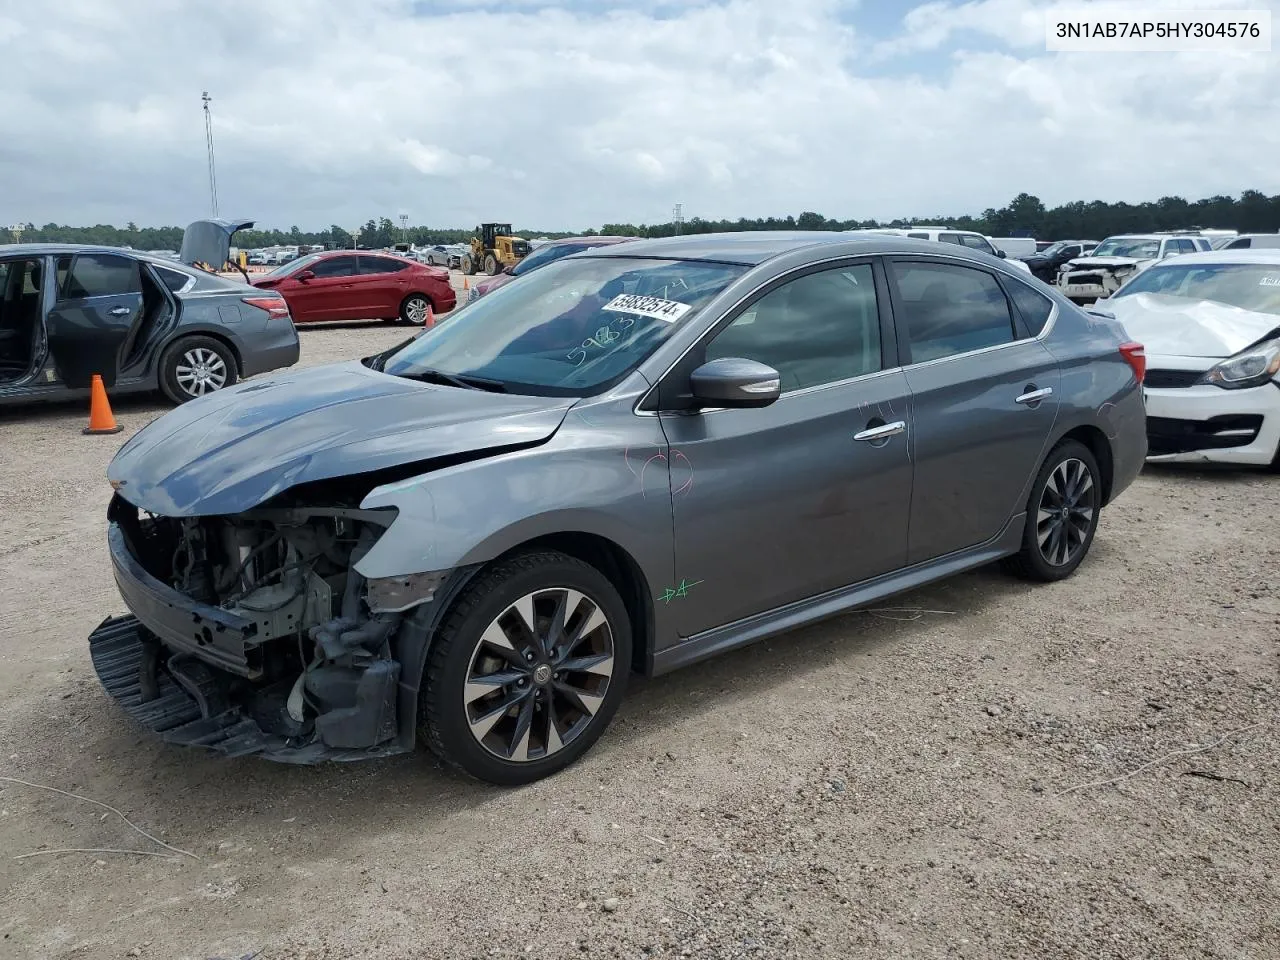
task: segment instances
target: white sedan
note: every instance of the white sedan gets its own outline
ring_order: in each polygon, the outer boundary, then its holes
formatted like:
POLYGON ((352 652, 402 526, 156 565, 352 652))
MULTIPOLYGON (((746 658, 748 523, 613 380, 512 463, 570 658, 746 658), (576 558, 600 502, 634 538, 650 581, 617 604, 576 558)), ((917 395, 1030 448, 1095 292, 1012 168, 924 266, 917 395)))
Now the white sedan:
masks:
POLYGON ((1280 250, 1246 249, 1184 255, 1157 263, 1133 278, 1107 300, 1103 309, 1121 322, 1130 336, 1144 344, 1148 363, 1145 381, 1149 450, 1148 460, 1223 463, 1280 466, 1280 250))

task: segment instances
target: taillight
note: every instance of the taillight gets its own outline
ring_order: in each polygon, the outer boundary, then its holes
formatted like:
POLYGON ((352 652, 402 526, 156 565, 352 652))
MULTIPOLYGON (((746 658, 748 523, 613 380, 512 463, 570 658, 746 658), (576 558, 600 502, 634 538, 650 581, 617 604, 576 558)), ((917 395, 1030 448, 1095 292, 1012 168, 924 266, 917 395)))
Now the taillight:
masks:
POLYGON ((1133 371, 1137 381, 1141 385, 1145 379, 1146 365, 1145 349, 1142 343, 1130 341, 1120 345, 1119 350, 1122 355, 1133 371))
POLYGON ((290 314, 286 301, 280 296, 261 296, 259 297, 243 297, 242 302, 268 312, 268 319, 290 318, 290 314))

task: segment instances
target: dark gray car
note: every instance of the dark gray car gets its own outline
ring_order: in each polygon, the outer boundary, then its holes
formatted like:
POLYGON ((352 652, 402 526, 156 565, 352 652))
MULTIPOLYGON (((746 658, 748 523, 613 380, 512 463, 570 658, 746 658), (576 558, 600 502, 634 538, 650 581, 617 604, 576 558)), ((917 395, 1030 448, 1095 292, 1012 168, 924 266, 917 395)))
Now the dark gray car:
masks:
POLYGON ((112 395, 160 389, 176 404, 231 385, 241 378, 294 364, 299 356, 299 340, 286 304, 281 297, 173 260, 118 248, 59 244, 0 245, 0 404, 73 398, 87 394, 93 374, 101 375, 112 395))
POLYGON ((1065 578, 1086 556, 1102 509, 1134 480, 1146 453, 1141 351, 1114 321, 1087 313, 993 257, 949 245, 884 236, 758 233, 677 238, 603 247, 556 262, 466 307, 453 319, 377 357, 283 375, 221 392, 166 415, 136 435, 112 462, 108 537, 118 585, 132 615, 105 621, 89 640, 101 681, 132 715, 174 742, 298 763, 408 751, 420 737, 450 764, 498 784, 530 782, 570 763, 597 739, 616 709, 631 671, 654 675, 1000 558, 1031 580, 1065 578))

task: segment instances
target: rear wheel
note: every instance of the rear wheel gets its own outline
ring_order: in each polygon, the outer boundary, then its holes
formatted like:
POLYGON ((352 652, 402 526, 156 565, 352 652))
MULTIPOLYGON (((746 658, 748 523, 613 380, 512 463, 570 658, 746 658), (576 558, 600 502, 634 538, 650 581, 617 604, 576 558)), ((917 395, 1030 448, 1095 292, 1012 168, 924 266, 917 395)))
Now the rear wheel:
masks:
POLYGON ((499 270, 498 262, 494 254, 491 253, 485 256, 484 266, 485 272, 490 276, 495 276, 499 270))
POLYGON ((400 310, 400 320, 404 323, 417 326, 425 326, 431 302, 422 294, 412 294, 403 301, 400 310))
POLYGON ((479 576, 459 595, 435 640, 422 682, 419 712, 420 735, 443 761, 477 778, 501 785, 524 785, 559 771, 587 751, 605 730, 623 695, 631 662, 631 629, 624 604, 608 579, 588 564, 555 551, 538 551, 500 561, 479 576))
POLYGON ((1079 441, 1067 440, 1060 443, 1052 450, 1039 471, 1027 504, 1027 517, 1021 550, 1007 561, 1013 573, 1027 579, 1048 582, 1060 580, 1071 575, 1087 555, 1096 531, 1101 507, 1101 475, 1095 458, 1090 450, 1079 441))
POLYGON ((175 403, 180 404, 237 383, 237 366, 231 350, 224 343, 209 337, 194 336, 181 339, 167 348, 160 362, 159 384, 166 396, 175 403))

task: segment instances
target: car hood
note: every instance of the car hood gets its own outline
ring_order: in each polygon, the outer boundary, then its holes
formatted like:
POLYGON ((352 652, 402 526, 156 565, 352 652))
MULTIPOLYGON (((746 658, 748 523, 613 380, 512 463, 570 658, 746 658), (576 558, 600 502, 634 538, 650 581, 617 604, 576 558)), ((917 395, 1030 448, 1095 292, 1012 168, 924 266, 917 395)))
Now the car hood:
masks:
POLYGON ((1112 256, 1105 256, 1101 257, 1087 257, 1075 258, 1068 261, 1068 266, 1074 269, 1113 268, 1125 266, 1134 266, 1145 261, 1144 259, 1112 256))
POLYGON ((478 295, 483 295, 514 280, 514 276, 507 274, 499 274, 477 284, 476 288, 478 295))
POLYGON ((1129 335, 1144 345, 1147 355, 1214 358, 1229 357, 1276 333, 1280 325, 1280 316, 1254 312, 1207 300, 1194 301, 1160 294, 1137 293, 1109 298, 1106 309, 1122 324, 1129 335))
POLYGON ((424 383, 380 373, 354 361, 251 381, 184 404, 143 429, 121 448, 108 468, 108 477, 121 496, 141 509, 164 516, 202 516, 240 513, 297 484, 357 474, 444 457, 540 442, 552 437, 576 398, 515 396, 424 383))

